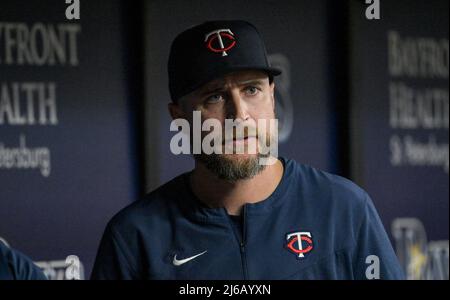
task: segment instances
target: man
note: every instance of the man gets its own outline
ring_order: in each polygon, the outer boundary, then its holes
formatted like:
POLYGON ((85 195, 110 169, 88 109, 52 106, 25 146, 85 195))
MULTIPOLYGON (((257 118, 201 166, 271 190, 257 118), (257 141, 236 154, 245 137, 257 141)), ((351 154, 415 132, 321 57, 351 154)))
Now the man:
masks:
POLYGON ((0 280, 46 280, 47 278, 39 267, 34 264, 30 258, 18 251, 11 248, 4 243, 0 240, 0 280))
POLYGON ((236 120, 239 126, 249 125, 243 135, 232 134, 232 139, 223 139, 222 148, 243 146, 245 153, 229 152, 207 154, 203 152, 195 154, 195 170, 177 177, 121 211, 109 222, 101 242, 92 274, 92 279, 373 279, 402 279, 402 273, 383 226, 369 197, 363 190, 348 180, 284 158, 274 159, 274 163, 261 164, 261 160, 269 155, 261 153, 262 145, 260 139, 275 143, 276 135, 268 126, 264 133, 258 125, 257 135, 250 130, 260 120, 275 119, 274 78, 280 71, 270 67, 262 39, 254 26, 244 21, 210 21, 189 29, 177 36, 172 45, 168 65, 170 91, 173 103, 169 104, 169 111, 174 119, 187 119, 192 125, 195 112, 200 112, 202 120, 217 120, 223 125, 227 119, 236 120), (250 154, 250 142, 256 142, 258 151, 250 154))

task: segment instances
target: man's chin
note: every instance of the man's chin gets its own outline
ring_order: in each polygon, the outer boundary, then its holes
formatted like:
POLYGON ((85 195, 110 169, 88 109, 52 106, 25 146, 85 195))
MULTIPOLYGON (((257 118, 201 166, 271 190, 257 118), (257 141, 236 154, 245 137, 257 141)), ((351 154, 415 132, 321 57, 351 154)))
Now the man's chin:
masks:
POLYGON ((195 159, 200 162, 221 179, 233 182, 252 178, 266 168, 265 165, 259 165, 259 154, 215 154, 209 155, 203 154, 201 155, 195 155, 195 159))
POLYGON ((235 162, 241 162, 249 160, 254 160, 258 159, 258 155, 257 154, 239 153, 233 153, 231 154, 221 154, 217 155, 219 159, 222 159, 235 162))

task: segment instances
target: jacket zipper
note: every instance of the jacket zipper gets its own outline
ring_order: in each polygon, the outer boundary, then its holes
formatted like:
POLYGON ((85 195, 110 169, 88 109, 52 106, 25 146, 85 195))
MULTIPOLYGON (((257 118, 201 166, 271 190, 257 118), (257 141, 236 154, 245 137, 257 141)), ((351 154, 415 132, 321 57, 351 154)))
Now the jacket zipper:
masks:
POLYGON ((244 279, 248 279, 248 275, 246 257, 246 246, 245 242, 246 238, 246 215, 245 204, 242 211, 242 220, 241 218, 242 224, 241 223, 242 231, 243 232, 239 233, 235 225, 229 216, 228 218, 229 222, 229 226, 230 226, 238 244, 240 252, 242 269, 243 273, 244 279))
POLYGON ((248 272, 245 247, 246 245, 246 237, 247 233, 246 222, 246 207, 244 204, 242 214, 243 214, 242 221, 242 239, 240 244, 241 256, 242 263, 244 276, 244 280, 250 279, 248 277, 248 272))

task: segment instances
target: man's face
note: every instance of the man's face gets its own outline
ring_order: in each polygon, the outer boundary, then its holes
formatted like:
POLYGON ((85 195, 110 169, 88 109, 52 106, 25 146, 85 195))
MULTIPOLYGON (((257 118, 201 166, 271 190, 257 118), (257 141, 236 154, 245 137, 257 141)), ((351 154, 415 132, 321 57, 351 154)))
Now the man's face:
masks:
MULTIPOLYGON (((269 127, 269 120, 275 119, 274 102, 274 84, 270 82, 266 73, 259 71, 239 71, 210 82, 193 92, 179 99, 178 108, 193 127, 192 111, 201 111, 202 122, 207 119, 214 119, 219 121, 222 126, 222 154, 205 154, 195 155, 196 159, 204 163, 208 168, 216 173, 220 178, 232 181, 250 178, 263 170, 265 166, 258 163, 258 159, 261 155, 259 151, 262 142, 258 137, 258 122, 266 122, 265 132, 259 132, 259 136, 264 135, 269 141, 273 139, 272 132, 273 128, 269 127), (238 134, 238 131, 225 132, 227 118, 246 128, 243 135, 238 134), (250 143, 255 143, 257 152, 251 150, 250 143), (238 147, 245 150, 237 153, 238 147), (230 151, 226 151, 227 147, 230 151)), ((209 132, 202 131, 202 139, 209 132)))

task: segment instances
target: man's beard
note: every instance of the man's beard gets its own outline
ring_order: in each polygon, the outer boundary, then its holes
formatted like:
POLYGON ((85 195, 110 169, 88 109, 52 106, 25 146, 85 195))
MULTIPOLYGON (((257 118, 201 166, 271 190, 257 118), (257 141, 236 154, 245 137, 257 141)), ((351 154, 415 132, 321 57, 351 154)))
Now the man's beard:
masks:
POLYGON ((239 180, 251 179, 265 169, 266 165, 259 163, 260 159, 270 155, 264 155, 259 153, 254 156, 246 158, 231 159, 226 157, 227 155, 211 153, 213 154, 203 154, 193 155, 196 160, 204 164, 205 167, 213 173, 220 179, 231 182, 235 182, 239 180))
MULTIPOLYGON (((267 165, 260 163, 262 159, 270 157, 270 153, 264 154, 257 151, 256 154, 249 157, 238 154, 233 154, 234 158, 230 158, 227 154, 219 154, 215 153, 207 154, 203 153, 194 155, 194 159, 204 164, 204 166, 220 179, 231 182, 235 182, 239 180, 243 180, 250 179, 257 175, 265 169, 267 165)), ((273 138, 270 133, 266 133, 266 141, 270 144, 273 138)), ((259 139, 257 139, 257 143, 259 143, 259 139)), ((232 149, 236 151, 236 148, 232 149)))

